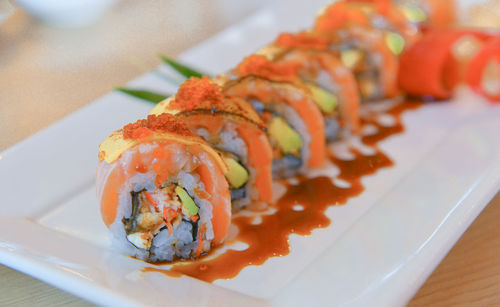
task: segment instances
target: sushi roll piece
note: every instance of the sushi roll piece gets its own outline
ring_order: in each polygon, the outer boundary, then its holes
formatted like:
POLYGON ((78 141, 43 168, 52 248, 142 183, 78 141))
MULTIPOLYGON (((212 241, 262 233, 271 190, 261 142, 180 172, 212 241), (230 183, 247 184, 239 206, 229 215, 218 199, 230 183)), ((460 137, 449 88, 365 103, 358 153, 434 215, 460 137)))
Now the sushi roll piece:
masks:
POLYGON ((281 64, 273 63, 261 55, 253 55, 248 57, 228 76, 219 77, 225 95, 242 98, 250 103, 260 116, 265 124, 273 150, 273 158, 272 169, 274 178, 282 178, 291 177, 303 173, 309 169, 323 165, 325 157, 325 127, 323 117, 308 88, 300 81, 297 71, 298 66, 293 63, 281 64))
POLYGON ((363 27, 367 29, 379 31, 384 34, 385 41, 390 50, 398 55, 403 51, 406 46, 411 44, 420 38, 421 34, 418 25, 407 18, 404 10, 397 1, 389 0, 375 0, 371 1, 361 0, 345 0, 336 2, 327 7, 319 14, 316 23, 331 28, 343 28, 355 25, 363 27))
POLYGON ((358 111, 359 111, 360 100, 356 80, 352 72, 341 63, 338 53, 329 50, 327 40, 311 32, 301 32, 296 34, 282 33, 274 43, 261 49, 258 53, 277 63, 283 63, 292 62, 297 64, 299 77, 309 88, 325 120, 325 134, 327 141, 332 141, 338 138, 342 129, 343 134, 354 132, 358 132, 360 123, 358 111))
POLYGON ((113 235, 113 243, 124 253, 146 261, 154 262, 196 258, 210 250, 212 246, 221 244, 226 236, 230 224, 231 208, 229 188, 225 179, 226 165, 217 153, 201 138, 192 132, 180 119, 168 114, 163 114, 159 116, 151 115, 146 119, 128 125, 110 135, 99 146, 99 163, 97 169, 97 194, 103 220, 113 235))
POLYGON ((397 5, 407 20, 411 23, 423 29, 431 28, 436 29, 444 29, 452 27, 456 22, 457 17, 456 14, 455 0, 396 0, 397 5))
POLYGON ((418 38, 418 30, 414 27, 402 27, 401 24, 406 25, 410 24, 392 6, 376 5, 378 3, 385 3, 385 1, 377 1, 373 3, 361 1, 340 1, 329 6, 315 21, 314 32, 322 36, 328 41, 330 49, 339 53, 342 63, 354 73, 363 102, 395 97, 399 94, 397 85, 398 57, 406 46, 418 38))
POLYGON ((255 112, 250 104, 241 98, 224 96, 219 85, 207 77, 199 78, 193 77, 181 85, 176 95, 156 105, 149 114, 157 114, 168 113, 183 119, 192 131, 199 135, 219 153, 228 167, 228 171, 225 175, 229 185, 231 197, 233 213, 252 203, 259 203, 256 207, 261 208, 272 202, 272 168, 273 152, 265 130, 265 126, 259 115, 255 112))

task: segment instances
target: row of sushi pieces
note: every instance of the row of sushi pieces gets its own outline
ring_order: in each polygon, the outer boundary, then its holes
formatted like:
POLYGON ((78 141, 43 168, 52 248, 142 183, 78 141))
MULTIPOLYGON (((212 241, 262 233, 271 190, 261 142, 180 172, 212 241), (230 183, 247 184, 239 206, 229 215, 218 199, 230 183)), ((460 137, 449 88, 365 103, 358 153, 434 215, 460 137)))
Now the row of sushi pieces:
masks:
POLYGON ((275 42, 246 58, 232 72, 213 78, 191 78, 181 85, 176 94, 155 106, 147 118, 127 125, 109 136, 99 147, 99 163, 97 171, 97 194, 100 201, 103 220, 113 234, 115 243, 124 253, 152 262, 197 258, 225 240, 233 213, 252 204, 271 204, 273 200, 272 179, 299 175, 324 164, 326 144, 342 135, 359 132, 358 110, 361 103, 398 95, 395 78, 399 53, 419 35, 419 23, 425 23, 428 8, 415 6, 412 1, 396 3, 388 1, 342 1, 327 7, 319 17, 313 30, 294 34, 281 34, 275 42))

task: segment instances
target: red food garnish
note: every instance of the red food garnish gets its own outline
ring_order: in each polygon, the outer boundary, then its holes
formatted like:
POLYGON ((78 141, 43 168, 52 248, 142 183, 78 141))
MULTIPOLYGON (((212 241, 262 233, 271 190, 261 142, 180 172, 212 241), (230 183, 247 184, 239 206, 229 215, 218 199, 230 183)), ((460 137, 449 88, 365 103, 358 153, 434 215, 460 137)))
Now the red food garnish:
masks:
POLYGON ((175 97, 174 101, 170 103, 171 108, 181 109, 188 111, 195 109, 199 104, 209 102, 215 107, 223 102, 223 96, 220 87, 212 82, 210 78, 204 76, 201 78, 192 77, 181 85, 175 97))
POLYGON ((154 131, 163 132, 168 132, 177 134, 183 136, 192 136, 193 134, 185 124, 180 120, 169 114, 164 113, 160 115, 149 115, 147 119, 143 119, 139 120, 134 123, 127 124, 123 129, 123 135, 124 139, 144 139, 150 136, 154 131))
POLYGON ((453 88, 460 82, 460 68, 459 64, 452 55, 451 50, 454 43, 464 35, 472 35, 478 39, 484 41, 492 36, 480 32, 460 30, 449 30, 447 31, 434 31, 428 33, 404 52, 400 58, 400 63, 398 75, 398 83, 400 88, 411 96, 422 97, 431 97, 435 99, 447 99, 451 97, 453 88))
POLYGON ((284 47, 293 48, 298 48, 320 50, 327 50, 328 46, 328 42, 324 38, 307 33, 301 32, 297 34, 284 33, 280 34, 274 44, 284 47))
POLYGON ((288 82, 292 82, 297 80, 298 76, 299 64, 295 62, 277 63, 272 62, 268 60, 265 56, 259 55, 252 55, 245 58, 238 66, 236 70, 239 75, 255 75, 264 78, 272 80, 288 82))
MULTIPOLYGON (((485 70, 490 63, 496 63, 500 68, 500 36, 497 37, 488 42, 475 56, 469 63, 466 74, 466 82, 473 90, 484 96, 493 102, 500 102, 500 93, 491 93, 486 90, 483 85, 483 75, 485 70)), ((497 79, 492 81, 497 83, 500 87, 500 81, 499 76, 496 76, 497 79)))

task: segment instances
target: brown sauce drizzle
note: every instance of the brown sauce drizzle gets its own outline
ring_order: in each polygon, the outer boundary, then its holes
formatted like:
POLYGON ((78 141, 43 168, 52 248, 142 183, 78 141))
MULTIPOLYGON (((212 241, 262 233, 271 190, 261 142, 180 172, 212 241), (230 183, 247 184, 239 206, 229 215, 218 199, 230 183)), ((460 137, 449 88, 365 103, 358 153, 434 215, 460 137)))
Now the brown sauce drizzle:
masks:
POLYGON ((371 119, 364 119, 362 123, 374 125, 379 129, 375 134, 362 137, 362 142, 374 149, 375 155, 363 155, 358 151, 350 149, 355 158, 351 160, 343 160, 336 158, 332 155, 329 159, 341 170, 338 178, 348 182, 351 187, 343 188, 334 185, 330 177, 317 177, 313 178, 299 177, 297 184, 287 184, 287 190, 274 206, 276 210, 272 215, 261 215, 262 222, 258 224, 253 224, 254 216, 240 216, 233 218, 232 224, 238 227, 239 231, 236 240, 247 244, 248 248, 244 250, 237 250, 229 249, 214 258, 209 255, 195 261, 174 263, 169 269, 159 267, 146 267, 141 272, 159 272, 171 277, 178 277, 186 275, 208 282, 212 282, 218 279, 227 279, 234 278, 245 267, 251 265, 260 265, 270 258, 288 255, 290 251, 288 239, 290 234, 309 235, 314 229, 328 227, 332 221, 324 214, 329 206, 344 205, 348 199, 358 195, 364 190, 360 180, 362 176, 375 173, 379 169, 392 166, 394 162, 377 148, 376 143, 390 136, 405 131, 400 119, 404 111, 418 108, 423 104, 419 102, 404 102, 393 107, 384 113, 392 115, 395 120, 395 124, 390 126, 383 126, 371 119), (295 210, 295 205, 301 205, 303 210, 295 210))

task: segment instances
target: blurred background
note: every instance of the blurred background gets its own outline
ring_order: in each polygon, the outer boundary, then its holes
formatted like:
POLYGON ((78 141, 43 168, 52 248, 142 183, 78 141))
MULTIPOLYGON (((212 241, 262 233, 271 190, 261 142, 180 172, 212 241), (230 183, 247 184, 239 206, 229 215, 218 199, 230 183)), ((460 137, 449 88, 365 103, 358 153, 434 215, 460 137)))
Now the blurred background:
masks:
POLYGON ((118 86, 159 65, 158 53, 174 56, 201 41, 250 14, 268 1, 258 0, 237 1, 223 0, 204 1, 198 0, 168 1, 143 0, 139 1, 127 0, 48 0, 44 1, 32 0, 12 1, 0 0, 0 151, 12 145, 118 86))

